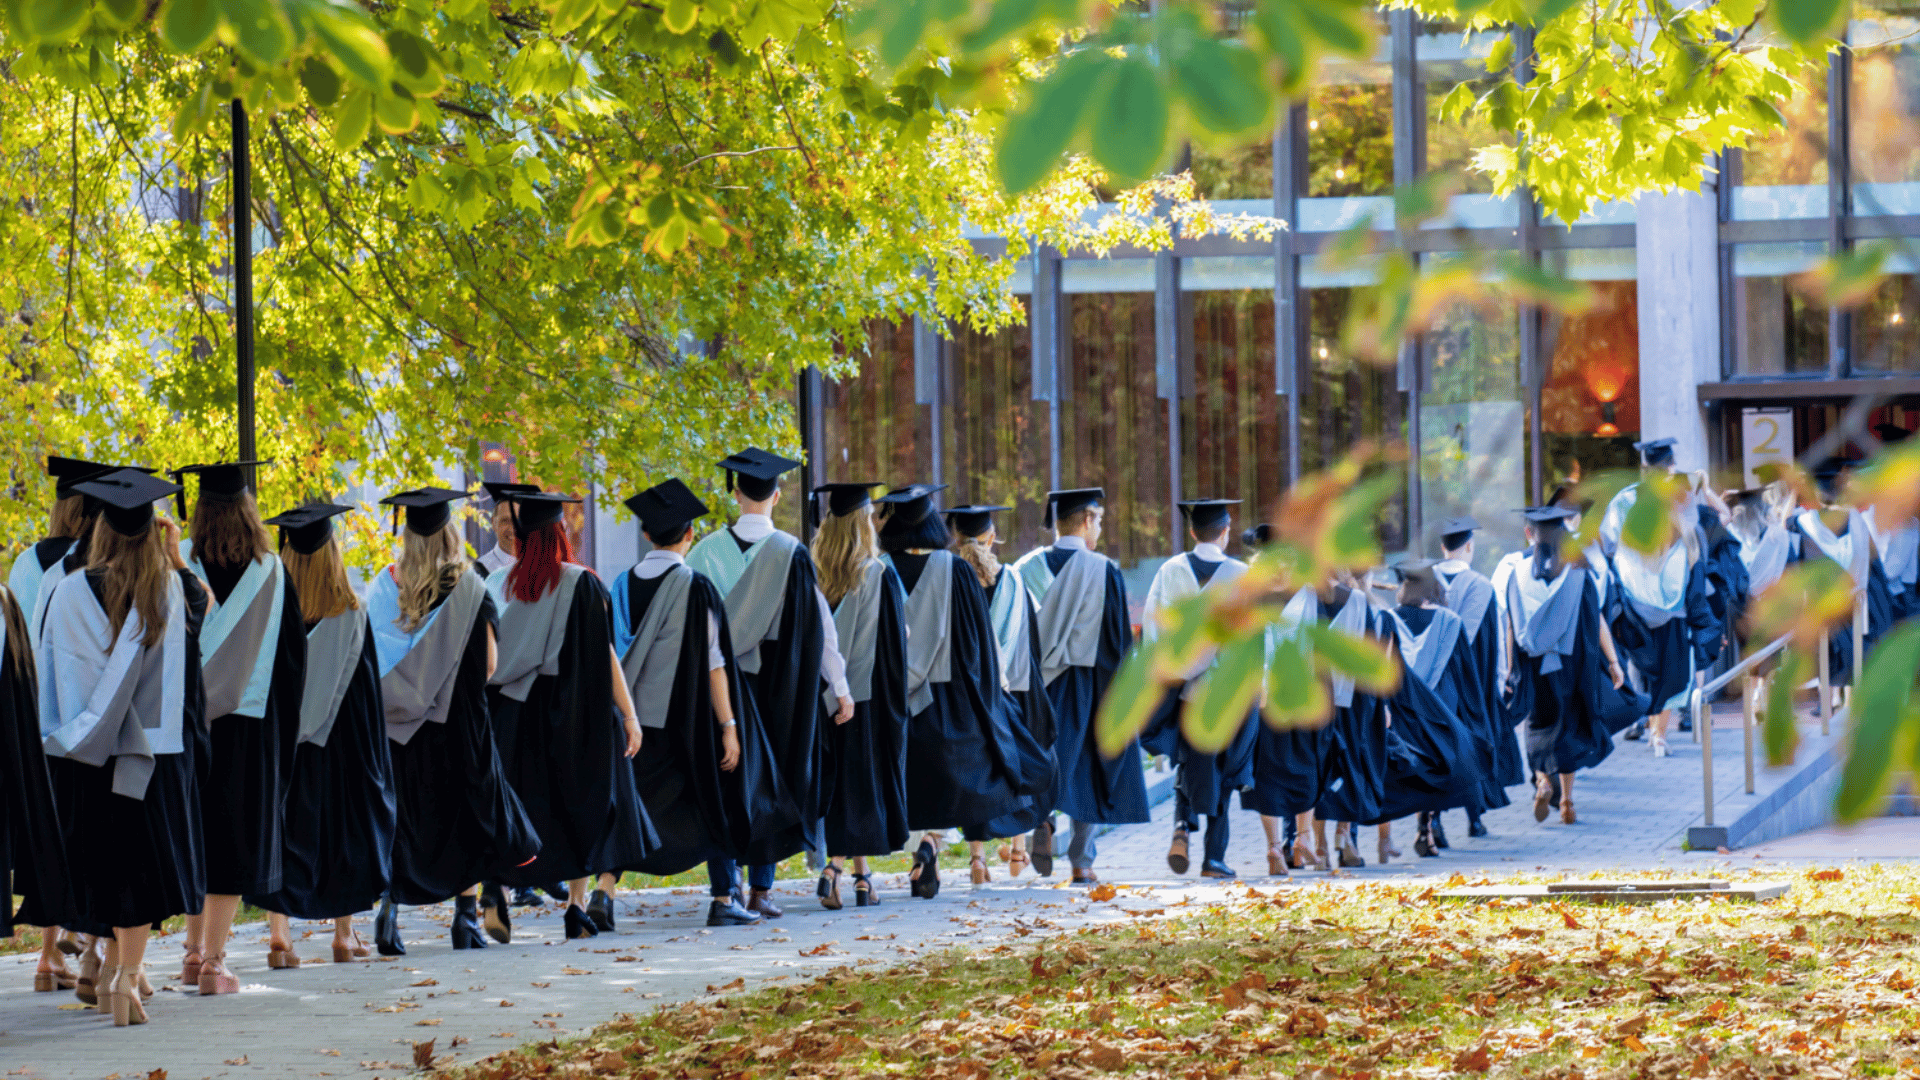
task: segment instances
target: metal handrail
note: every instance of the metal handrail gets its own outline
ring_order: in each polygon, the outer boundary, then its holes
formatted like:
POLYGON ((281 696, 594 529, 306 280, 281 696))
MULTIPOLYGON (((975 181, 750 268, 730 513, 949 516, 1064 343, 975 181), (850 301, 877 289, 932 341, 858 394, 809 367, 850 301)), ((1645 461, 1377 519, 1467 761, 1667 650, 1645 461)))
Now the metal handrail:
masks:
MULTIPOLYGON (((1703 824, 1710 829, 1714 824, 1714 792, 1712 728, 1706 705, 1708 698, 1726 687, 1736 678, 1743 677, 1743 745, 1746 763, 1745 792, 1752 795, 1755 790, 1753 731, 1756 725, 1752 668, 1784 648, 1792 636, 1788 633, 1776 639, 1712 680, 1692 690, 1689 697, 1689 709, 1693 727, 1702 749, 1703 787, 1703 824)), ((1831 703, 1828 634, 1824 629, 1819 638, 1817 689, 1823 736, 1829 733, 1831 703)), ((1853 665, 1856 675, 1862 664, 1863 635, 1866 619, 1864 590, 1856 589, 1852 630, 1855 649, 1853 665)))

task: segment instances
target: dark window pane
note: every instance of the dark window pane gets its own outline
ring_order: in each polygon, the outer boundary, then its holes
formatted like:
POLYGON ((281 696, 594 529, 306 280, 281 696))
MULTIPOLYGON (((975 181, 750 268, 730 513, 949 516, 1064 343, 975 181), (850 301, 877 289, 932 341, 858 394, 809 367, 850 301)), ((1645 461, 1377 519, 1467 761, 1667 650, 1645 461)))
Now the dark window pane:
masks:
POLYGON ((1477 153, 1488 147, 1513 144, 1512 134, 1496 131, 1483 114, 1473 112, 1456 119, 1442 119, 1441 103, 1462 83, 1477 97, 1484 95, 1497 81, 1484 63, 1495 43, 1506 36, 1504 31, 1481 30, 1463 34, 1461 27, 1424 22, 1416 44, 1417 76, 1425 94, 1426 138, 1425 172, 1444 173, 1460 179, 1464 193, 1451 198, 1449 220, 1434 223, 1473 227, 1495 227, 1518 223, 1518 200, 1512 196, 1494 198, 1492 177, 1471 167, 1477 153))
POLYGON ((1742 244, 1733 246, 1733 319, 1735 370, 1742 375, 1815 374, 1826 371, 1828 364, 1828 314, 1825 306, 1810 299, 1793 284, 1792 277, 1810 268, 1825 254, 1824 244, 1812 243, 1742 244))
MULTIPOLYGON (((1405 442, 1406 395, 1397 389, 1395 369, 1353 360, 1340 349, 1341 326, 1348 320, 1359 290, 1345 287, 1307 289, 1305 297, 1309 317, 1306 374, 1302 387, 1300 410, 1301 475, 1322 471, 1341 461, 1360 440, 1405 442)), ((1378 538, 1384 550, 1403 550, 1407 541, 1404 497, 1389 501, 1379 523, 1378 538)))
POLYGON ((1546 378, 1541 393, 1541 424, 1546 458, 1544 476, 1548 487, 1610 469, 1636 467, 1638 458, 1631 445, 1639 439, 1640 417, 1638 320, 1634 254, 1630 249, 1551 252, 1548 266, 1576 279, 1587 280, 1599 299, 1592 311, 1564 317, 1549 312, 1542 315, 1542 348, 1548 358, 1546 378))
POLYGON ((1828 215, 1828 127, 1825 66, 1808 76, 1797 93, 1779 105, 1788 122, 1787 130, 1773 134, 1730 156, 1733 219, 1744 220, 1820 217, 1828 215))
POLYGON ((1920 213, 1920 50, 1913 42, 1920 23, 1920 3, 1896 2, 1856 8, 1848 36, 1854 44, 1849 111, 1854 213, 1864 215, 1920 213))
POLYGON ((1024 322, 988 334, 960 327, 948 348, 949 419, 952 487, 941 499, 943 505, 982 504, 1012 505, 1015 510, 995 518, 1009 558, 1042 543, 1040 521, 1050 468, 1047 403, 1032 401, 1031 330, 1024 322))
POLYGON ((868 325, 868 355, 862 358, 859 376, 839 382, 824 381, 823 404, 825 473, 828 480, 892 482, 895 478, 928 476, 931 472, 930 407, 916 404, 914 389, 914 337, 912 321, 890 322, 876 320, 868 325))
POLYGON ((1275 391, 1275 351, 1272 259, 1257 258, 1226 260, 1187 260, 1182 275, 1204 281, 1207 276, 1192 270, 1201 262, 1245 262, 1246 277, 1264 277, 1268 287, 1183 293, 1183 316, 1189 331, 1190 390, 1182 401, 1182 444, 1183 490, 1186 498, 1235 498, 1243 500, 1228 547, 1234 551, 1239 530, 1254 522, 1269 520, 1285 482, 1284 400, 1275 391))
MULTIPOLYGON (((1213 200, 1272 200, 1272 145, 1270 139, 1261 139, 1242 147, 1227 150, 1193 149, 1191 168, 1198 197, 1213 200)), ((1259 212, 1271 213, 1270 209, 1259 212)))
POLYGON ((1920 372, 1920 280, 1912 273, 1895 273, 1886 277, 1871 296, 1853 312, 1854 367, 1862 371, 1883 372, 1920 372))
POLYGON ((1464 303, 1446 308, 1422 340, 1420 350, 1424 376, 1420 418, 1420 493, 1423 534, 1411 545, 1424 555, 1437 552, 1438 527, 1446 519, 1460 515, 1474 515, 1483 527, 1476 545, 1476 565, 1484 572, 1490 571, 1501 555, 1522 545, 1519 518, 1510 511, 1527 504, 1528 451, 1527 420, 1519 379, 1517 310, 1492 311, 1464 303))
MULTIPOLYGON (((1066 393, 1061 404, 1061 475, 1063 488, 1104 486, 1107 495, 1104 531, 1098 547, 1128 570, 1144 560, 1167 557, 1172 536, 1166 407, 1155 391, 1153 294, 1147 291, 1119 293, 1073 293, 1067 297, 1071 331, 1066 393)), ((1135 592, 1144 596, 1144 581, 1135 592)))

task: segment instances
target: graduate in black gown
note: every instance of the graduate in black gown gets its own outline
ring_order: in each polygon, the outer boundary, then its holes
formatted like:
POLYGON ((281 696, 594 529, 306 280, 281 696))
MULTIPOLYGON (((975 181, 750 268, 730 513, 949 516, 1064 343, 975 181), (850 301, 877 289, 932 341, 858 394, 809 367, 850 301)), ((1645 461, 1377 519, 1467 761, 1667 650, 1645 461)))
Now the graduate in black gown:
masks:
POLYGON ((882 560, 875 530, 871 483, 830 483, 815 489, 815 497, 826 505, 810 548, 821 592, 831 606, 854 711, 848 720, 829 724, 823 733, 825 745, 822 776, 824 837, 829 860, 815 886, 822 905, 833 911, 842 907, 839 888, 847 857, 852 856, 857 906, 879 903, 866 859, 899 851, 909 837, 907 783, 908 667, 903 588, 892 567, 882 560))
MULTIPOLYGON (((1176 766, 1174 832, 1166 860, 1175 874, 1188 872, 1190 833, 1200 830, 1199 817, 1207 817, 1201 876, 1228 879, 1237 876, 1225 860, 1230 836, 1230 802, 1233 794, 1251 786, 1258 725, 1250 713, 1226 748, 1216 753, 1201 753, 1190 746, 1180 728, 1183 708, 1211 660, 1210 656, 1188 678, 1169 688, 1141 737, 1142 746, 1152 752, 1168 754, 1176 766)), ((1204 590, 1225 587, 1247 571, 1247 564, 1224 553, 1231 525, 1231 510, 1240 500, 1206 499, 1178 503, 1188 522, 1194 549, 1173 556, 1158 568, 1142 609, 1142 637, 1149 641, 1156 639, 1170 607, 1204 590)))
MULTIPOLYGON (((945 486, 914 484, 893 491, 881 500, 889 508, 878 539, 906 591, 907 707, 913 715, 907 729, 906 788, 909 825, 924 832, 910 876, 913 895, 931 899, 938 891, 936 854, 944 845, 944 830, 982 825, 1025 808, 1027 798, 1045 790, 1052 780, 1052 761, 1022 722, 1002 681, 986 596, 972 567, 948 550, 952 538, 933 496, 945 486)), ((972 868, 972 881, 983 885, 987 878, 984 856, 972 868)))
POLYGON ((1570 563, 1562 555, 1568 520, 1578 516, 1579 510, 1552 504, 1523 510, 1534 536, 1534 547, 1507 581, 1506 634, 1512 666, 1506 689, 1509 716, 1526 722, 1527 754, 1535 779, 1534 817, 1544 822, 1557 789, 1563 823, 1577 822, 1572 795, 1573 773, 1595 766, 1613 751, 1612 736, 1645 712, 1649 699, 1628 689, 1612 636, 1601 616, 1600 596, 1592 578, 1596 572, 1583 561, 1570 563))
POLYGON ((0 937, 11 937, 19 925, 46 927, 46 942, 35 978, 35 991, 74 989, 78 978, 54 965, 60 926, 71 917, 73 904, 61 830, 40 735, 38 691, 34 652, 25 614, 9 589, 0 588, 0 881, 10 881, 11 889, 0 900, 0 937), (17 911, 11 900, 16 894, 23 899, 17 911))
POLYGON ((508 907, 497 886, 490 888, 482 906, 480 883, 533 860, 542 844, 501 764, 485 687, 495 665, 495 607, 482 578, 463 556, 463 543, 451 516, 451 503, 468 497, 466 492, 433 487, 398 492, 381 501, 404 512, 405 528, 399 558, 373 577, 366 594, 370 630, 376 646, 397 810, 390 885, 375 922, 376 948, 387 957, 406 953, 397 926, 397 904, 421 905, 456 900, 450 938, 456 949, 487 947, 479 918, 484 905, 486 933, 505 944, 512 935, 508 907))
POLYGON ((153 503, 181 489, 130 469, 83 483, 81 490, 105 504, 90 540, 88 567, 62 581, 49 603, 37 655, 44 707, 41 725, 73 896, 73 925, 111 937, 97 987, 98 1002, 118 1026, 147 1022, 143 1001, 152 991, 143 969, 150 926, 176 915, 197 915, 205 904, 207 875, 199 769, 206 753, 200 656, 202 626, 210 605, 207 593, 182 556, 177 525, 154 516, 153 503))
POLYGON ((733 894, 750 910, 772 919, 784 913, 771 894, 777 862, 806 849, 824 855, 824 774, 828 724, 850 721, 854 710, 832 610, 817 584, 814 563, 805 544, 774 526, 771 515, 781 500, 780 477, 801 463, 751 446, 719 462, 741 512, 734 524, 703 537, 688 554, 687 564, 708 577, 725 598, 737 662, 763 724, 797 816, 783 829, 756 838, 748 859, 748 894, 742 898, 737 865, 721 860, 709 869, 715 896, 733 894))
MULTIPOLYGON (((1094 552, 1105 511, 1103 489, 1091 488, 1049 492, 1043 525, 1056 531, 1055 543, 1022 556, 1015 567, 1040 605, 1037 623, 1044 679, 1055 716, 1056 808, 1074 822, 1068 853, 1075 884, 1095 883, 1096 834, 1103 824, 1129 824, 1150 821, 1138 740, 1132 741, 1115 757, 1105 758, 1097 744, 1094 721, 1099 706, 1132 641, 1124 580, 1113 560, 1094 552)), ((1049 822, 1035 831, 1036 850, 1043 841, 1051 852, 1053 830, 1049 822)))
MULTIPOLYGON (((1297 842, 1302 837, 1311 835, 1313 810, 1320 799, 1325 776, 1327 726, 1276 725, 1266 707, 1274 688, 1266 683, 1261 697, 1261 719, 1255 739, 1252 786, 1241 793, 1242 807, 1259 813, 1268 846, 1268 876, 1289 877, 1291 869, 1311 866, 1310 845, 1297 842)), ((1263 522, 1242 532, 1242 547, 1254 552, 1272 542, 1272 526, 1263 522)), ((1277 623, 1267 629, 1267 680, 1271 679, 1275 649, 1291 643, 1277 623)), ((1275 590, 1262 602, 1282 610, 1288 597, 1275 590)))
POLYGON ((1497 764, 1487 695, 1480 682, 1479 670, 1466 639, 1464 620, 1447 605, 1446 587, 1439 581, 1435 560, 1417 559, 1403 562, 1396 568, 1401 581, 1396 606, 1390 613, 1403 672, 1402 685, 1392 700, 1393 737, 1435 760, 1438 767, 1418 780, 1422 790, 1407 801, 1429 804, 1419 812, 1415 850, 1423 858, 1439 853, 1432 827, 1442 810, 1461 806, 1476 819, 1483 810, 1508 804, 1506 793, 1492 778, 1497 764))
MULTIPOLYGON (((653 547, 632 570, 619 576, 611 589, 614 646, 646 737, 632 761, 636 785, 661 841, 644 859, 623 869, 655 875, 679 874, 705 862, 736 857, 753 847, 757 830, 781 830, 796 814, 783 788, 764 733, 735 662, 724 603, 711 581, 684 563, 694 540, 693 522, 710 511, 679 479, 671 479, 625 500, 653 547)), ((734 900, 730 883, 710 900, 708 926, 752 924, 761 918, 734 900)))
MULTIPOLYGON (((1868 507, 1861 513, 1874 538, 1876 551, 1881 560, 1888 584, 1892 620, 1898 622, 1920 613, 1920 516, 1911 516, 1903 522, 1884 519, 1876 507, 1868 507)), ((1906 441, 1913 433, 1897 425, 1882 422, 1873 428, 1883 447, 1891 447, 1906 441)))
POLYGON ((284 805, 297 743, 305 675, 306 635, 297 594, 249 490, 249 470, 270 462, 243 462, 188 466, 171 474, 198 476, 199 488, 189 531, 188 565, 200 576, 213 600, 201 638, 207 721, 207 753, 199 776, 207 877, 205 916, 188 918, 182 980, 199 985, 200 994, 237 993, 240 983, 223 962, 232 922, 243 896, 271 894, 283 887, 284 805))
MULTIPOLYGON (((1488 775, 1485 808, 1499 808, 1510 803, 1506 788, 1527 782, 1524 754, 1501 699, 1499 605, 1491 581, 1474 569, 1475 535, 1480 523, 1469 515, 1444 522, 1440 538, 1441 558, 1432 569, 1445 590, 1446 606, 1463 620, 1464 647, 1474 668, 1483 695, 1478 714, 1487 726, 1486 735, 1494 751, 1494 767, 1488 775)), ((1430 836, 1437 849, 1449 847, 1439 815, 1434 816, 1430 836)), ((1489 835, 1480 815, 1469 810, 1469 836, 1482 837, 1489 835)))
POLYGON ((994 550, 999 541, 992 514, 1011 508, 1006 506, 968 505, 944 511, 954 539, 952 552, 970 567, 985 594, 1002 684, 1027 731, 1046 758, 1048 779, 1044 790, 1023 798, 1017 808, 990 821, 962 828, 972 856, 979 857, 983 880, 990 880, 984 853, 985 841, 1007 838, 1002 855, 1011 876, 1018 877, 1030 864, 1042 876, 1052 875, 1052 851, 1028 850, 1027 837, 1043 824, 1053 807, 1058 786, 1058 770, 1053 751, 1055 730, 1051 704, 1041 677, 1036 606, 1021 576, 1000 562, 994 550))
MULTIPOLYGON (((1845 476, 1852 462, 1832 457, 1812 470, 1822 505, 1802 509, 1788 518, 1789 560, 1792 564, 1829 558, 1843 569, 1856 590, 1864 590, 1867 619, 1862 644, 1868 653, 1894 622, 1893 599, 1890 584, 1864 515, 1841 500, 1845 476)), ((1829 632, 1829 685, 1836 688, 1851 685, 1855 669, 1852 615, 1829 632)))
MULTIPOLYGON (((1351 679, 1334 673, 1328 677, 1333 712, 1324 730, 1321 760, 1323 771, 1313 812, 1314 843, 1317 868, 1328 870, 1335 861, 1344 868, 1366 865, 1354 845, 1348 824, 1380 821, 1385 803, 1389 764, 1387 701, 1358 688, 1351 679), (1333 822, 1334 847, 1327 846, 1326 825, 1333 822)), ((1301 625, 1315 621, 1354 637, 1383 642, 1390 633, 1384 613, 1374 610, 1365 592, 1350 575, 1339 571, 1325 586, 1297 591, 1284 607, 1278 648, 1288 646, 1301 625)))
POLYGON ((614 928, 611 894, 617 871, 643 859, 659 843, 637 791, 629 760, 636 755, 644 738, 618 657, 614 653, 608 594, 596 575, 575 561, 562 516, 564 507, 580 499, 552 493, 510 493, 517 557, 507 574, 499 619, 497 663, 489 682, 488 702, 507 775, 543 842, 537 859, 501 874, 503 884, 521 886, 564 879, 570 891, 564 918, 568 938, 591 937, 614 928), (597 876, 599 885, 590 898, 587 890, 597 876))
POLYGON ((247 902, 270 912, 269 968, 299 967, 289 931, 289 918, 333 921, 332 957, 337 964, 367 957, 371 952, 353 928, 353 914, 369 909, 389 886, 397 810, 375 639, 368 626, 368 613, 349 580, 332 520, 353 507, 315 502, 278 515, 265 523, 281 530, 280 558, 298 595, 307 639, 307 659, 298 737, 286 806, 282 888, 270 894, 248 895, 247 902))

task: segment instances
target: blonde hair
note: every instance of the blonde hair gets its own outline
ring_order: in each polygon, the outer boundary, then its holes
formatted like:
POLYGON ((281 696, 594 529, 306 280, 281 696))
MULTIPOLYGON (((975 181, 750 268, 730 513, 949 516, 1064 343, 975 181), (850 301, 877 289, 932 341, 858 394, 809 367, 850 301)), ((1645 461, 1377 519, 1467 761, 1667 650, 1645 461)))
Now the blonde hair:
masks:
POLYGON ((879 549, 872 509, 869 505, 844 516, 828 516, 815 535, 811 549, 816 568, 818 585, 831 606, 836 604, 849 592, 859 585, 867 565, 879 557, 879 549))
POLYGON ((973 537, 958 536, 953 543, 953 552, 973 568, 977 578, 984 589, 992 589, 1003 567, 993 549, 993 542, 986 539, 995 532, 990 528, 988 533, 973 537))
POLYGON ((273 539, 260 517, 252 492, 244 492, 238 497, 209 497, 203 494, 195 503, 191 524, 192 556, 196 561, 231 566, 253 562, 274 551, 273 539))
POLYGON ((299 600, 303 622, 314 623, 360 608, 360 601, 353 591, 346 571, 338 542, 331 537, 319 550, 310 554, 299 552, 290 545, 283 545, 280 557, 299 600))
POLYGON ((394 570, 399 589, 399 604, 402 628, 410 634, 426 622, 436 603, 455 586, 469 565, 463 554, 461 541, 453 523, 449 523, 431 535, 424 536, 409 529, 405 531, 402 551, 394 570))
POLYGON ((32 659, 26 620, 13 594, 5 586, 0 586, 0 618, 4 619, 7 634, 4 662, 9 663, 14 678, 27 680, 27 688, 31 694, 37 694, 35 687, 35 672, 32 659))
POLYGON ((142 646, 151 647, 163 641, 167 614, 165 607, 169 591, 168 576, 172 571, 166 551, 165 530, 151 524, 140 536, 126 536, 111 527, 103 515, 95 524, 91 541, 89 570, 101 570, 101 603, 109 618, 113 637, 118 638, 130 611, 138 611, 143 630, 142 646))

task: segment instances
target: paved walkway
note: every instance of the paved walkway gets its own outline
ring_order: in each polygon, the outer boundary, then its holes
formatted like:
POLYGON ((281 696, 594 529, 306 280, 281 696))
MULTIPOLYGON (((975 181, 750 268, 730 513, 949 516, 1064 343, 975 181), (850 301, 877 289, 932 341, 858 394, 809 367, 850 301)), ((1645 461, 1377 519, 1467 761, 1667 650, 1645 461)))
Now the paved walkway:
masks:
MULTIPOLYGON (((264 923, 242 927, 230 952, 244 992, 207 1000, 168 987, 150 1005, 151 1025, 120 1030, 67 995, 30 992, 32 956, 0 959, 0 1075, 61 1080, 140 1080, 160 1068, 173 1080, 256 1077, 399 1077, 410 1070, 415 1044, 432 1040, 435 1061, 471 1061, 522 1042, 580 1031, 620 1013, 699 995, 741 979, 748 986, 811 975, 837 966, 881 964, 952 945, 983 946, 1123 919, 1126 907, 1159 907, 1183 895, 1203 904, 1224 894, 1222 885, 1172 876, 1164 862, 1170 803, 1161 803, 1152 824, 1115 830, 1102 838, 1101 873, 1107 880, 1151 884, 1153 889, 1097 904, 1059 881, 1030 877, 970 890, 962 866, 947 869, 947 887, 933 903, 909 900, 900 876, 884 882, 882 907, 826 912, 812 898, 809 883, 783 883, 788 916, 767 927, 707 930, 700 890, 622 894, 619 933, 580 943, 564 942, 556 909, 517 913, 514 944, 458 954, 447 947, 445 907, 409 910, 402 921, 412 951, 402 959, 341 965, 323 964, 331 931, 317 924, 298 950, 310 963, 298 971, 267 971, 264 923)), ((1575 786, 1580 825, 1534 824, 1528 801, 1487 815, 1490 838, 1469 839, 1460 813, 1447 817, 1453 848, 1437 859, 1412 858, 1410 824, 1396 828, 1406 859, 1374 866, 1372 830, 1362 830, 1367 867, 1338 876, 1301 872, 1297 885, 1516 871, 1582 872, 1670 867, 1706 872, 1731 862, 1752 867, 1754 858, 1683 853, 1677 841, 1699 814, 1700 768, 1697 745, 1676 741, 1672 759, 1654 760, 1644 744, 1621 742, 1613 757, 1575 786)), ((1241 872, 1264 884, 1264 842, 1256 815, 1237 811, 1230 860, 1241 872)), ((1741 774, 1737 719, 1719 734, 1717 789, 1738 794, 1741 774)), ((178 936, 155 940, 150 969, 157 984, 180 967, 178 936)), ((1828 860, 1849 855, 1824 842, 1809 853, 1782 840, 1779 856, 1828 860)), ((1905 848, 1881 842, 1889 855, 1920 853, 1920 822, 1915 822, 1905 848)), ((1807 754, 1818 745, 1816 724, 1808 733, 1807 754)))

